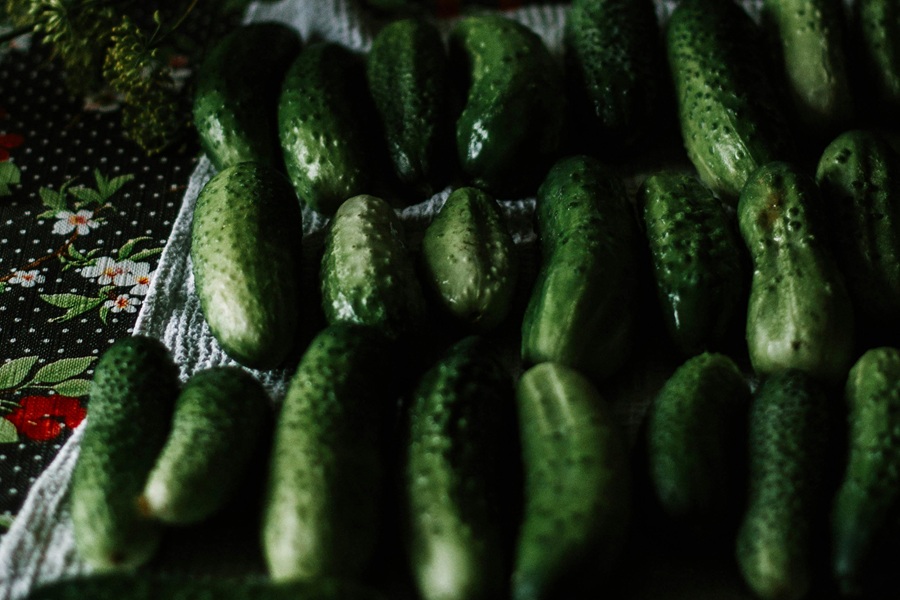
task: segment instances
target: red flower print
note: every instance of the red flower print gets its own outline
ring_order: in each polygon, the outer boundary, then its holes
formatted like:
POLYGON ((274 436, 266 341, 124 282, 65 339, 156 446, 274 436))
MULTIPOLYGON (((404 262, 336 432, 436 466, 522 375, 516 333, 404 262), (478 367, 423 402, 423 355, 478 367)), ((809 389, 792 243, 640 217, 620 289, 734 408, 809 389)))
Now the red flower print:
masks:
POLYGON ((18 147, 24 142, 23 136, 16 134, 0 134, 0 162, 6 162, 10 157, 9 150, 18 147))
POLYGON ((30 396, 20 399, 18 408, 4 417, 11 422, 21 434, 32 440, 39 441, 45 441, 54 439, 60 435, 64 426, 72 430, 86 417, 86 410, 77 398, 58 395, 53 396, 30 396))

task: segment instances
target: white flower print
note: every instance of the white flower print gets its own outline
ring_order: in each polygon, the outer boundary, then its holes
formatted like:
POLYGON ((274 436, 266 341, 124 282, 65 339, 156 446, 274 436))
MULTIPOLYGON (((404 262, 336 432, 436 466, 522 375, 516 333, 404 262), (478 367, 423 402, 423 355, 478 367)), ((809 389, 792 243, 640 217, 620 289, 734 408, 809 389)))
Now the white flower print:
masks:
POLYGON ((133 298, 126 294, 119 294, 116 298, 108 300, 104 302, 104 307, 115 313, 122 312, 133 313, 137 311, 137 306, 141 304, 141 300, 137 298, 133 298))
POLYGON ((130 286, 137 282, 132 270, 137 263, 129 260, 117 261, 111 257, 100 257, 93 266, 88 266, 81 269, 82 276, 86 278, 97 278, 97 283, 101 285, 130 286))
POLYGON ((76 213, 64 210, 56 214, 57 221, 54 226, 53 233, 64 235, 76 230, 79 235, 84 235, 89 234, 90 230, 99 227, 99 222, 92 220, 93 212, 89 210, 80 210, 76 213))
POLYGON ((139 267, 131 271, 135 279, 135 284, 129 291, 130 294, 135 295, 145 295, 148 293, 150 284, 152 279, 152 274, 150 271, 149 264, 145 263, 135 263, 135 267, 139 267))
POLYGON ((18 284, 24 287, 32 287, 45 281, 45 275, 40 274, 38 270, 30 270, 28 271, 20 270, 15 272, 13 276, 9 280, 9 284, 18 284))

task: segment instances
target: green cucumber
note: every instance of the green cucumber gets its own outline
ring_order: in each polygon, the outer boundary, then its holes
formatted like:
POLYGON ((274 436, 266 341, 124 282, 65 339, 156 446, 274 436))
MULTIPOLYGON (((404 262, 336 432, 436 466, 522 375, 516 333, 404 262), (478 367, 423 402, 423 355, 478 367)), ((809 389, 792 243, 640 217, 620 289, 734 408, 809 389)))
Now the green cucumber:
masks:
POLYGON ((860 50, 862 66, 866 75, 868 87, 872 89, 873 105, 879 117, 888 119, 895 125, 898 121, 896 114, 900 109, 900 8, 894 0, 855 0, 853 8, 857 39, 860 50))
POLYGON ((214 367, 194 373, 184 386, 176 402, 171 433, 145 484, 141 502, 147 515, 167 523, 186 524, 202 521, 218 511, 232 496, 245 474, 260 442, 269 409, 269 398, 261 384, 248 373, 236 367, 214 367))
POLYGON ((392 337, 415 333, 423 326, 425 313, 425 300, 403 237, 401 222, 392 208, 382 199, 369 195, 360 195, 349 199, 335 213, 328 231, 321 266, 321 282, 323 309, 328 323, 351 322, 377 327, 392 337))
POLYGON ((328 327, 316 336, 304 354, 290 382, 276 425, 262 530, 263 549, 269 573, 275 581, 296 580, 311 581, 324 577, 357 578, 371 561, 379 526, 379 514, 385 469, 380 422, 392 399, 386 396, 386 373, 390 354, 377 330, 349 323, 341 323, 328 327))
POLYGON ((805 597, 812 583, 813 567, 811 558, 814 532, 824 499, 822 485, 826 468, 830 405, 827 396, 815 381, 801 371, 787 370, 766 378, 753 396, 749 422, 749 494, 747 508, 740 526, 736 543, 736 556, 744 579, 757 596, 768 599, 795 600, 805 597))
POLYGON ((667 54, 676 92, 682 136, 689 158, 696 168, 702 181, 718 195, 736 198, 750 174, 758 167, 774 160, 791 160, 793 152, 788 124, 781 104, 775 93, 771 74, 767 71, 760 56, 757 29, 749 16, 732 0, 682 0, 671 15, 666 34, 667 54))
POLYGON ((288 67, 300 50, 300 36, 292 29, 279 23, 267 22, 242 25, 218 41, 205 58, 198 71, 193 103, 193 120, 202 148, 217 170, 248 161, 258 162, 274 168, 281 168, 282 162, 275 116, 278 96, 282 79, 288 67))
POLYGON ((745 308, 747 285, 745 251, 732 218, 712 192, 690 174, 670 171, 656 173, 646 179, 639 190, 637 200, 642 213, 659 302, 669 335, 683 355, 690 356, 721 345, 732 331, 732 326, 745 308))
POLYGON ((455 344, 420 378, 409 409, 408 446, 403 477, 403 486, 407 509, 407 544, 414 577, 421 597, 426 600, 474 600, 500 597, 507 587, 508 545, 504 538, 503 517, 509 510, 504 485, 509 467, 502 459, 515 435, 514 389, 511 376, 482 338, 470 337, 455 344))
POLYGON ((161 535, 159 524, 144 514, 139 499, 147 477, 166 440, 178 387, 178 371, 167 349, 159 340, 137 336, 118 339, 105 351, 96 366, 91 387, 85 431, 71 481, 70 502, 74 542, 79 555, 91 568, 98 571, 133 568, 146 562, 155 554, 161 535))
POLYGON ((482 14, 463 18, 454 25, 449 38, 451 64, 461 75, 466 96, 465 104, 456 124, 456 148, 463 175, 468 183, 500 198, 518 197, 532 192, 557 156, 563 132, 565 94, 561 67, 554 61, 543 41, 536 33, 524 25, 498 14, 482 14))
POLYGON ((606 378, 623 365, 632 347, 638 290, 637 225, 622 179, 595 159, 585 156, 575 156, 560 160, 553 167, 538 191, 536 214, 542 252, 542 265, 528 303, 522 326, 521 358, 528 364, 550 361, 562 363, 579 370, 596 380, 606 378))
POLYGON ((257 163, 239 163, 218 173, 201 190, 194 209, 191 239, 191 254, 194 282, 203 313, 213 335, 228 355, 247 367, 272 368, 281 364, 293 346, 298 323, 300 296, 297 281, 299 271, 302 230, 301 210, 291 186, 281 173, 257 163))
POLYGON ((813 179, 789 164, 776 162, 762 167, 754 173, 741 194, 738 209, 739 226, 754 265, 747 316, 746 334, 751 365, 757 373, 766 374, 789 368, 799 369, 821 379, 833 382, 842 381, 851 365, 854 342, 854 314, 843 278, 821 234, 820 193, 813 179))
MULTIPOLYGON (((623 436, 608 406, 590 381, 573 369, 554 363, 541 363, 525 372, 518 383, 517 396, 524 471, 524 513, 518 540, 512 577, 512 599, 531 600, 554 597, 554 592, 577 588, 583 575, 599 584, 623 548, 630 518, 630 476, 623 436)), ((560 597, 573 597, 565 592, 560 597)))
POLYGON ((475 188, 464 188, 454 190, 425 232, 422 244, 425 278, 435 292, 442 306, 459 322, 482 331, 494 328, 504 320, 509 311, 518 278, 518 257, 516 248, 497 202, 487 194, 475 188))

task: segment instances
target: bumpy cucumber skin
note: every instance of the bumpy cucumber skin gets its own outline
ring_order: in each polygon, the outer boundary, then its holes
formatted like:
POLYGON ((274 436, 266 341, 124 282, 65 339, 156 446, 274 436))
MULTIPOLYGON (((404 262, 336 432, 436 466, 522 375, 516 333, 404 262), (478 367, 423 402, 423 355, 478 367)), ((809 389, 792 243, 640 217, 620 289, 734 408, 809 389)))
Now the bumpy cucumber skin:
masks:
POLYGON ((323 308, 328 323, 351 322, 378 327, 390 337, 396 337, 417 332, 423 325, 426 310, 424 296, 402 236, 402 225, 394 210, 382 199, 369 195, 360 195, 347 200, 335 214, 327 235, 321 269, 321 281, 323 308))
POLYGON ((78 553, 85 562, 97 571, 134 568, 148 561, 155 552, 160 538, 159 524, 145 517, 138 501, 148 474, 165 442, 178 389, 177 369, 164 345, 156 339, 137 336, 120 339, 106 350, 97 364, 92 382, 86 427, 72 478, 70 497, 73 534, 78 553))
POLYGON ((509 312, 518 277, 518 257, 515 245, 496 201, 486 193, 474 188, 458 188, 451 193, 441 210, 426 230, 422 243, 425 278, 435 292, 443 307, 460 322, 476 330, 485 331, 495 328, 503 321, 509 312))
POLYGON ((195 373, 187 382, 177 398, 170 435, 147 480, 142 497, 142 504, 147 515, 166 523, 187 524, 199 522, 215 513, 229 500, 245 474, 261 437, 269 409, 269 399, 262 385, 248 373, 236 367, 215 367, 195 373))
POLYGON ((647 440, 651 479, 657 497, 663 510, 671 516, 679 518, 697 518, 713 520, 726 514, 735 500, 729 496, 733 482, 734 461, 741 422, 750 403, 750 390, 745 376, 731 359, 723 354, 703 353, 689 359, 679 367, 656 396, 648 417, 647 440))
POLYGON ((350 50, 336 43, 318 42, 304 48, 286 72, 278 105, 278 119, 279 137, 288 174, 301 201, 317 212, 330 216, 348 198, 366 192, 373 178, 370 168, 373 159, 369 153, 372 142, 366 120, 370 102, 362 60, 350 50))
POLYGON ((247 24, 226 35, 210 51, 199 70, 193 104, 193 119, 201 147, 218 171, 244 161, 260 162, 273 168, 281 168, 282 161, 275 119, 277 100, 283 75, 300 50, 301 44, 299 35, 287 26, 273 22, 247 24))
POLYGON ((849 460, 844 479, 835 498, 832 514, 833 572, 844 593, 850 595, 862 591, 867 561, 871 558, 873 548, 882 531, 890 527, 890 516, 900 501, 900 443, 897 436, 900 427, 900 349, 881 347, 869 350, 861 356, 851 369, 845 388, 845 397, 849 410, 849 460))
POLYGON ((508 453, 507 443, 515 439, 514 387, 511 375, 481 338, 469 337, 457 343, 421 378, 414 394, 409 413, 409 441, 404 473, 404 485, 408 514, 407 546, 420 596, 427 600, 474 600, 500 597, 506 589, 508 558, 502 523, 507 506, 503 485, 509 465, 501 458, 508 453))
POLYGON ((816 180, 821 190, 825 214, 832 226, 829 232, 834 254, 844 275, 857 312, 876 323, 880 329, 886 324, 895 329, 900 328, 900 215, 900 157, 887 141, 874 132, 855 130, 843 133, 830 143, 823 153, 817 167, 816 180))
POLYGON ((858 40, 861 47, 863 64, 877 101, 876 108, 880 115, 897 122, 896 112, 900 109, 900 6, 892 0, 857 0, 854 4, 855 18, 858 40))
POLYGON ((381 336, 373 329, 349 323, 341 323, 328 327, 316 336, 303 356, 289 386, 276 426, 262 530, 263 549, 269 573, 275 581, 296 580, 310 581, 323 577, 357 578, 370 562, 377 536, 384 469, 380 424, 389 399, 384 397, 389 354, 381 336))
POLYGON ((629 150, 645 136, 654 119, 661 93, 661 85, 664 69, 663 53, 659 40, 659 29, 653 2, 648 0, 575 0, 568 11, 564 32, 565 62, 572 106, 586 115, 582 122, 590 127, 590 137, 597 137, 597 145, 629 150))
POLYGON ((525 26, 500 15, 469 16, 457 22, 450 34, 450 61, 468 80, 465 105, 456 123, 456 149, 463 174, 468 183, 500 198, 518 197, 532 192, 557 156, 563 133, 565 97, 562 70, 556 63, 539 36, 525 26))
POLYGON ((399 181, 422 197, 429 197, 443 186, 450 172, 449 166, 453 155, 453 142, 450 111, 450 76, 447 53, 439 31, 433 24, 422 19, 401 19, 385 26, 374 39, 367 60, 367 78, 373 99, 381 119, 390 157, 399 181))
POLYGON ((764 21, 770 29, 777 56, 782 67, 794 107, 794 113, 807 131, 816 136, 825 136, 844 129, 854 116, 847 61, 847 49, 844 39, 844 17, 842 3, 831 0, 765 0, 763 4, 764 21))
POLYGON ((538 192, 536 215, 543 256, 542 265, 523 318, 521 354, 527 365, 550 361, 558 362, 579 370, 596 380, 609 376, 625 362, 632 346, 638 284, 637 275, 637 225, 622 180, 595 159, 585 156, 575 156, 560 160, 552 168, 538 192))
POLYGON ((775 160, 791 160, 793 151, 787 121, 773 89, 772 80, 760 59, 755 26, 746 13, 731 0, 683 0, 673 12, 666 33, 667 54, 675 88, 683 140, 689 157, 704 183, 720 196, 737 198, 748 177, 759 166, 775 160))
POLYGON ((554 363, 542 363, 526 371, 519 380, 517 394, 525 482, 523 519, 517 544, 512 581, 512 599, 533 600, 550 597, 553 591, 574 584, 580 569, 587 567, 595 581, 609 568, 623 547, 630 517, 630 479, 624 442, 610 409, 591 382, 573 369, 554 363))
POLYGON ((256 163, 240 163, 221 172, 209 181, 200 193, 193 214, 191 255, 194 281, 204 315, 214 336, 227 354, 243 365, 260 368, 274 368, 283 361, 293 346, 299 311, 299 290, 296 282, 299 269, 302 217, 297 199, 289 183, 280 172, 256 163))
POLYGON ((736 554, 743 577, 751 588, 761 599, 798 600, 806 595, 812 581, 811 548, 812 522, 822 501, 822 481, 826 466, 829 420, 829 400, 816 382, 800 371, 791 370, 778 373, 766 378, 752 400, 749 424, 749 489, 748 506, 740 527, 736 543, 736 554))
POLYGON ((691 174, 676 172, 660 172, 648 177, 639 190, 637 200, 642 213, 658 297, 669 336, 683 355, 691 356, 724 343, 745 305, 747 282, 745 251, 732 219, 720 201, 691 174))
POLYGON ((834 382, 842 381, 851 365, 854 340, 854 314, 842 276, 821 235, 820 194, 813 179, 789 164, 775 162, 760 168, 749 180, 741 195, 738 207, 739 227, 753 262, 754 269, 748 306, 746 334, 751 365, 757 373, 766 374, 785 369, 799 369, 823 380, 834 382))

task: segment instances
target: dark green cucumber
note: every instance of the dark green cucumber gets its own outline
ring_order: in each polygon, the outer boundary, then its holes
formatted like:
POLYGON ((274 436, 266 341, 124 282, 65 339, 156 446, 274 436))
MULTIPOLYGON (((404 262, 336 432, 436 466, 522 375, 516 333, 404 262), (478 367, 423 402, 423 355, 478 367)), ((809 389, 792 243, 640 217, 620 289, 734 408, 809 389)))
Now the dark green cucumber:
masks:
POLYGON ((784 110, 775 93, 771 76, 761 59, 757 28, 747 14, 732 0, 682 0, 672 14, 666 33, 667 52, 677 98, 682 135, 689 158, 696 168, 702 181, 719 195, 736 198, 748 177, 759 166, 775 160, 791 160, 793 151, 784 110))
POLYGON ((690 174, 674 172, 660 172, 647 178, 638 192, 638 204, 641 209, 652 263, 658 298, 670 337, 681 352, 688 356, 721 345, 732 331, 732 326, 745 308, 747 287, 744 249, 732 218, 711 191, 690 174))
POLYGON ((794 114, 808 132, 818 137, 826 136, 844 130, 853 117, 853 106, 847 56, 848 48, 844 41, 845 23, 842 3, 831 0, 765 0, 763 4, 763 20, 770 32, 778 61, 782 68, 794 108, 794 114))
POLYGON ((854 3, 855 23, 862 62, 868 81, 868 87, 873 90, 874 107, 879 117, 889 119, 893 124, 898 122, 897 113, 900 109, 900 6, 893 0, 856 0, 854 3))
POLYGON ((814 523, 824 500, 822 486, 826 465, 830 406, 825 393, 811 378, 799 371, 783 371, 765 379, 752 400, 749 427, 749 490, 748 505, 739 530, 736 545, 736 554, 743 577, 758 597, 767 599, 796 600, 805 597, 814 577, 811 558, 814 523))
POLYGON ((185 384, 176 402, 171 433, 146 482, 141 500, 145 513, 151 517, 167 523, 186 524, 198 522, 212 515, 228 502, 244 477, 261 438, 269 409, 269 398, 261 384, 248 373, 236 367, 215 367, 195 373, 185 384))
POLYGON ((602 586, 604 572, 608 571, 623 547, 630 517, 630 476, 623 437, 609 407, 593 385, 575 370, 555 363, 543 363, 525 371, 517 385, 517 395, 525 482, 523 519, 517 544, 512 580, 512 599, 531 600, 554 597, 573 597, 571 593, 554 596, 554 592, 577 588, 583 575, 602 586))
POLYGON ((407 541, 413 576, 421 597, 426 600, 470 600, 496 598, 503 595, 507 585, 508 546, 502 519, 509 510, 504 487, 510 465, 503 462, 502 457, 510 454, 508 444, 515 439, 514 387, 511 375, 481 338, 469 337, 454 345, 419 381, 409 411, 409 440, 403 480, 407 511, 407 541))
POLYGON ((361 58, 345 47, 335 43, 317 42, 304 48, 288 70, 284 80, 278 106, 278 124, 280 140, 287 172, 302 203, 321 214, 330 215, 349 197, 365 192, 372 181, 372 134, 367 122, 370 100, 361 58))
POLYGON ((745 376, 731 359, 722 354, 703 353, 688 360, 679 367, 656 396, 649 412, 647 434, 651 481, 661 506, 666 513, 674 517, 714 520, 727 514, 736 502, 732 493, 735 486, 735 460, 741 453, 737 450, 742 443, 741 426, 750 402, 750 390, 745 376))
POLYGON ((449 102, 450 80, 447 53, 439 31, 431 22, 420 19, 400 19, 385 26, 374 39, 367 60, 367 77, 373 100, 381 118, 390 157, 399 181, 421 196, 429 197, 443 186, 450 171, 448 167, 453 153, 453 143, 449 102))
POLYGON ((281 173, 257 163, 239 163, 220 172, 207 183, 199 195, 193 214, 191 256, 195 286, 204 315, 214 336, 227 354, 246 366, 265 368, 277 367, 294 345, 299 313, 299 294, 297 279, 302 232, 301 211, 291 186, 281 173))
POLYGON ((198 72, 193 104, 193 119, 201 147, 218 171, 244 161, 258 162, 274 168, 281 168, 282 161, 275 115, 282 78, 301 47, 299 35, 292 29, 279 23, 267 22, 243 25, 225 36, 210 50, 198 72))
POLYGON ((145 563, 154 555, 160 540, 160 525, 143 514, 139 499, 146 479, 167 437, 178 387, 177 369, 166 347, 159 340, 137 336, 119 339, 105 351, 96 366, 91 388, 86 425, 71 483, 70 502, 74 541, 79 555, 91 568, 99 571, 132 568, 145 563))
POLYGON ((746 333, 751 364, 757 373, 764 374, 790 368, 799 369, 819 378, 833 382, 842 381, 851 365, 854 340, 854 314, 843 278, 821 234, 820 193, 813 179, 787 163, 770 163, 754 173, 741 194, 738 209, 739 226, 754 265, 748 309, 746 333))
POLYGON ((371 560, 380 521, 379 511, 385 470, 380 425, 392 399, 386 396, 386 376, 390 354, 380 335, 374 329, 341 322, 329 327, 316 336, 303 356, 289 386, 276 426, 262 530, 263 549, 269 573, 274 580, 299 580, 310 581, 329 576, 353 579, 359 576, 371 560))
POLYGON ((845 594, 849 595, 861 592, 867 575, 866 566, 871 563, 878 541, 891 526, 892 516, 900 505, 900 402, 900 352, 896 348, 880 347, 869 350, 860 357, 850 371, 845 388, 845 398, 849 411, 849 457, 847 469, 833 505, 832 522, 833 572, 845 594))
POLYGON ((632 346, 636 314, 637 280, 637 225, 622 179, 595 159, 583 155, 560 160, 553 167, 538 191, 536 214, 543 256, 542 265, 523 320, 521 353, 524 361, 531 364, 548 361, 560 362, 583 372, 596 380, 609 376, 625 362, 632 346))
POLYGON ((834 254, 843 273, 857 312, 881 328, 887 325, 895 329, 900 327, 900 316, 897 309, 900 304, 900 157, 887 141, 873 131, 853 130, 838 136, 825 150, 818 164, 816 179, 821 190, 825 215, 832 226, 829 231, 834 254))
POLYGON ((484 14, 464 18, 456 23, 450 35, 450 61, 465 82, 466 96, 465 106, 456 124, 456 147, 462 171, 467 182, 501 198, 518 197, 532 192, 557 156, 562 137, 565 94, 561 70, 538 35, 526 26, 500 15, 484 14))
POLYGON ((438 214, 426 230, 422 243, 422 252, 425 268, 425 278, 435 292, 444 308, 459 321, 478 330, 488 330, 497 326, 508 314, 518 278, 518 254, 499 206, 493 198, 476 188, 458 188, 452 192, 438 214))
POLYGON ((377 327, 392 337, 415 332, 424 324, 425 300, 403 237, 401 222, 392 208, 382 199, 369 195, 360 195, 347 200, 334 215, 327 235, 321 267, 322 302, 328 323, 353 322, 377 327))
POLYGON ((572 3, 566 18, 564 41, 566 70, 573 107, 585 115, 582 121, 588 128, 588 132, 580 132, 578 136, 595 137, 596 146, 610 153, 632 148, 654 125, 662 93, 662 83, 665 71, 657 18, 652 0, 577 0, 572 3))

